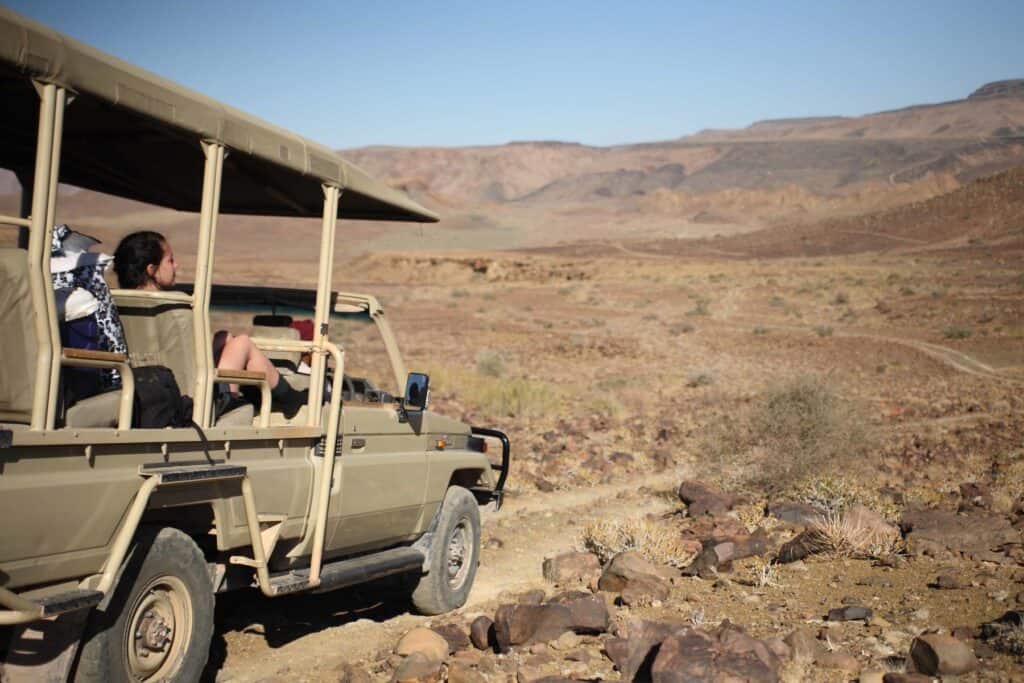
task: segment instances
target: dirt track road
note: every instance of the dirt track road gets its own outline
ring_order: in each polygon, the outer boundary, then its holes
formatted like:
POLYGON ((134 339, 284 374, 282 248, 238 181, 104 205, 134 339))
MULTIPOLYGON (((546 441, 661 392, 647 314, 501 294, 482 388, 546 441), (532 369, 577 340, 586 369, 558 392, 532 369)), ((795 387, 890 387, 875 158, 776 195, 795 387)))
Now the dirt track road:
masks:
MULTIPOLYGON (((405 631, 431 620, 411 614, 401 594, 386 585, 348 589, 324 595, 268 599, 253 590, 221 596, 218 601, 217 625, 207 680, 249 682, 279 677, 283 680, 325 681, 338 679, 335 670, 342 662, 359 662, 376 659, 379 652, 390 650, 405 631)), ((545 585, 541 572, 544 557, 574 548, 581 526, 592 520, 636 517, 671 508, 669 496, 651 496, 650 491, 671 491, 686 472, 682 469, 628 479, 615 484, 548 493, 533 492, 509 498, 501 511, 485 509, 481 518, 485 545, 470 601, 460 612, 464 614, 491 612, 503 593, 516 593, 545 585)))

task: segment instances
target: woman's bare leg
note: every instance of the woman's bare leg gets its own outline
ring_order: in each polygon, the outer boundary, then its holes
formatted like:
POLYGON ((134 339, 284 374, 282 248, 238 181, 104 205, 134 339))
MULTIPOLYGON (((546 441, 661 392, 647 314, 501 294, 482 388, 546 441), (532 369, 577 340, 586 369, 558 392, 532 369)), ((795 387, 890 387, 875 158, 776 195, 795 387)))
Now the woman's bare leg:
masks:
MULTIPOLYGON (((280 376, 274 365, 252 341, 247 335, 240 335, 236 336, 228 334, 218 365, 218 369, 256 371, 265 373, 268 382, 271 389, 277 386, 280 376)), ((234 393, 238 392, 240 387, 236 384, 232 384, 229 389, 234 393)))

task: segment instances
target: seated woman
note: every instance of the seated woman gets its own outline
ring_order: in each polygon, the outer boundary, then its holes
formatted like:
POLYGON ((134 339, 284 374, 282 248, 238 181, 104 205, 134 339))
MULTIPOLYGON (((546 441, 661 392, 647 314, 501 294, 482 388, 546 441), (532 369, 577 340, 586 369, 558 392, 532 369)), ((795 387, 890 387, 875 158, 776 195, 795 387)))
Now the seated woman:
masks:
MULTIPOLYGON (((121 240, 114 254, 114 268, 120 287, 124 289, 155 290, 169 290, 174 285, 178 266, 171 247, 162 234, 151 231, 139 231, 130 234, 121 240)), ((290 386, 269 360, 247 335, 233 335, 223 330, 216 333, 213 340, 214 361, 218 369, 258 371, 264 373, 270 386, 274 406, 290 419, 306 401, 309 393, 297 391, 290 386)), ((239 391, 238 385, 232 384, 229 391, 234 395, 239 391)))

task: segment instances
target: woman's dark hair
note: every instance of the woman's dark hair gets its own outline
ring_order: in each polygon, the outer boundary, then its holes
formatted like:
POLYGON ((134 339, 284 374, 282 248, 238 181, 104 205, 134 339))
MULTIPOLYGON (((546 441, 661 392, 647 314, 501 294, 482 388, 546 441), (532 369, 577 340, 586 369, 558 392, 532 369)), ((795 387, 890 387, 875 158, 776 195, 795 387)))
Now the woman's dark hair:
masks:
POLYGON ((114 256, 114 267, 120 287, 124 289, 138 289, 145 285, 148 279, 147 266, 152 265, 159 266, 164 254, 166 240, 161 234, 153 231, 138 231, 125 236, 116 248, 114 256))

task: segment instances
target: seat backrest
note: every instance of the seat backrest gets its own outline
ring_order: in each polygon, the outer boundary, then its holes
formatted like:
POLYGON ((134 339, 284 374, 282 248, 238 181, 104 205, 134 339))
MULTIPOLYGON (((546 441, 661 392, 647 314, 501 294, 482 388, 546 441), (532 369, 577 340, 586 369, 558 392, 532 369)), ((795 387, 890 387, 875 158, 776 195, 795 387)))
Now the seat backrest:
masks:
POLYGON ((149 292, 116 289, 112 292, 124 328, 131 366, 163 365, 171 370, 182 394, 191 396, 194 392, 195 368, 195 356, 192 309, 189 296, 180 292, 149 292))
POLYGON ((11 248, 0 248, 0 349, 2 353, 0 369, 0 422, 29 423, 31 419, 36 364, 35 315, 31 299, 28 276, 28 259, 26 250, 11 248))

